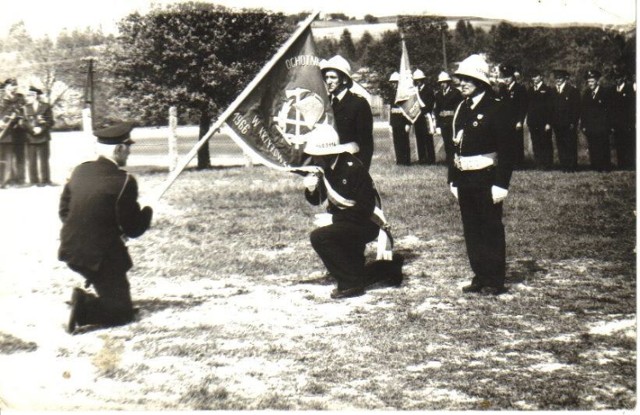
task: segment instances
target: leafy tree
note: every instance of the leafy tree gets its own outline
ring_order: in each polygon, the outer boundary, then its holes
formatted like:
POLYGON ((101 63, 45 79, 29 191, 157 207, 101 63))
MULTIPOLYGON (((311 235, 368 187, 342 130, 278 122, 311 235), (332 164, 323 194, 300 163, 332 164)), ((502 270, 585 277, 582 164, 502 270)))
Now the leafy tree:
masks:
POLYGON ((368 32, 370 31, 365 31, 360 38, 356 44, 356 52, 355 56, 357 61, 362 65, 365 60, 366 62, 370 46, 375 43, 373 36, 368 32))
POLYGON ((316 40, 317 53, 320 58, 329 59, 329 58, 338 54, 339 46, 338 42, 328 37, 327 37, 316 40))
POLYGON ((329 16, 331 20, 349 21, 351 19, 343 13, 330 13, 329 16))
POLYGON ((370 14, 366 14, 364 17, 365 22, 369 24, 375 24, 379 22, 379 19, 376 17, 370 14))
POLYGON ((427 77, 427 83, 434 82, 438 74, 442 69, 444 64, 445 56, 443 56, 442 39, 444 35, 447 42, 450 35, 445 17, 435 16, 399 16, 397 21, 398 29, 404 36, 411 64, 414 69, 419 68, 424 72, 427 77))
POLYGON ((19 22, 13 25, 4 43, 10 51, 5 54, 1 67, 6 68, 0 71, 0 77, 18 77, 23 81, 28 80, 29 84, 40 87, 53 107, 56 120, 56 128, 69 128, 78 126, 81 120, 80 113, 83 105, 82 94, 86 77, 86 63, 82 59, 98 56, 109 38, 100 31, 95 31, 89 28, 83 31, 62 32, 54 42, 47 36, 40 38, 33 38, 29 35, 23 22, 19 22))
MULTIPOLYGON (((214 116, 225 109, 257 73, 285 40, 293 28, 288 24, 283 13, 273 14, 262 11, 235 11, 209 3, 187 2, 154 9, 144 16, 134 12, 119 22, 120 35, 112 52, 110 65, 119 95, 116 99, 125 98, 126 110, 146 123, 165 124, 169 106, 178 105, 181 120, 199 123, 201 138, 207 130, 214 116)), ((204 145, 198 159, 198 167, 209 166, 208 147, 204 145)))
POLYGON ((349 30, 345 28, 340 38, 339 46, 338 50, 339 54, 348 60, 351 61, 355 60, 356 54, 356 49, 349 30))
POLYGON ((372 79, 370 78, 371 92, 378 93, 383 99, 387 103, 393 102, 395 95, 395 86, 388 82, 389 77, 393 72, 398 70, 401 57, 401 39, 399 31, 385 31, 382 35, 379 41, 372 43, 369 48, 369 52, 363 63, 371 69, 372 79))

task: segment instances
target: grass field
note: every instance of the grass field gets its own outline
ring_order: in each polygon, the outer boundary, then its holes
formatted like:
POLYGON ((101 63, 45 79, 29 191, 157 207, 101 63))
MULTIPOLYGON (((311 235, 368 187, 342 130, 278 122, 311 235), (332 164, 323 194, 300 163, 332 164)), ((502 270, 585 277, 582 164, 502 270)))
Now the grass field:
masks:
MULTIPOLYGON (((339 301, 328 298, 333 286, 308 241, 314 214, 320 212, 303 199, 301 178, 260 167, 238 167, 184 172, 157 206, 153 229, 129 245, 136 265, 130 274, 133 298, 141 312, 137 322, 121 327, 68 336, 63 329, 71 287, 81 284, 80 278, 55 259, 58 227, 55 209, 61 188, 11 189, 0 194, 6 212, 0 226, 17 238, 6 250, 11 265, 0 270, 2 281, 0 337, 0 408, 63 410, 91 409, 338 410, 574 410, 631 409, 636 407, 636 172, 595 173, 523 170, 515 172, 505 210, 509 293, 498 298, 462 294, 460 288, 471 280, 457 204, 447 191, 444 166, 395 166, 389 152, 375 156, 371 172, 382 195, 386 214, 393 226, 397 250, 407 258, 404 269, 405 280, 400 288, 373 287, 362 297, 339 301), (11 218, 27 214, 33 222, 25 227, 11 218), (29 215, 34 208, 46 214, 29 215)), ((166 172, 148 169, 137 173, 143 198, 166 179, 166 172)))

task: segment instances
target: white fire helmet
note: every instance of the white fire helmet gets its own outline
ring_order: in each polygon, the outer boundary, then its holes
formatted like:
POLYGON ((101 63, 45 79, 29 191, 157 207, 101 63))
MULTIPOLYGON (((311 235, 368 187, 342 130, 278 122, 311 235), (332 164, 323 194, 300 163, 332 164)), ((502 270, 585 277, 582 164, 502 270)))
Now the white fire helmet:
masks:
POLYGON ((466 58, 460 63, 458 68, 455 72, 456 75, 466 76, 483 82, 488 85, 492 85, 491 84, 488 77, 489 73, 489 66, 485 59, 481 55, 473 54, 466 58))

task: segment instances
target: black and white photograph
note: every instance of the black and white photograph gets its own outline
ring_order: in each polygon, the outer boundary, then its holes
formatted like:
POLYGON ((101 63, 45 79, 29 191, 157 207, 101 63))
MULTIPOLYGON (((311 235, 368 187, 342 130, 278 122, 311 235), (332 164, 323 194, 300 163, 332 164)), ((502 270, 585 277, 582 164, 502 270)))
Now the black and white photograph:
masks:
POLYGON ((424 411, 600 411, 630 413, 637 408, 637 367, 636 0, 430 0, 297 2, 290 0, 23 0, 3 5, 0 22, 0 413, 116 411, 424 411))

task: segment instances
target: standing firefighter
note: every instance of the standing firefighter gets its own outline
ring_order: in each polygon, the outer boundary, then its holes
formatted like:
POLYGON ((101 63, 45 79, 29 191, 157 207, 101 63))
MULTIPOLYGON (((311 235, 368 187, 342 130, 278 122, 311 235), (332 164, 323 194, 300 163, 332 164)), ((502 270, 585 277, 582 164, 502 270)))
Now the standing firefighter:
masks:
POLYGON ((455 74, 460 78, 461 92, 465 99, 459 105, 454 116, 454 143, 455 147, 454 164, 449 169, 449 181, 451 191, 458 200, 461 213, 464 234, 469 260, 474 276, 471 284, 463 288, 463 292, 499 295, 505 292, 505 237, 504 226, 502 222, 503 202, 507 195, 513 168, 513 155, 517 145, 512 138, 513 126, 501 103, 493 97, 489 79, 489 66, 480 55, 472 55, 461 62, 455 74))
POLYGON ((362 163, 368 172, 370 167, 374 149, 373 136, 373 118, 371 108, 366 99, 359 95, 353 93, 349 90, 353 84, 350 64, 342 57, 337 55, 326 61, 321 61, 320 66, 329 94, 330 92, 336 127, 341 144, 355 142, 358 148, 354 154, 362 163))
POLYGON ((448 73, 443 71, 438 76, 438 81, 440 89, 435 93, 435 98, 434 111, 437 129, 442 136, 446 157, 447 166, 451 165, 453 161, 454 148, 453 143, 453 127, 452 127, 455 110, 463 98, 459 90, 452 87, 452 80, 448 73))
MULTIPOLYGON (((410 165, 410 146, 409 137, 410 123, 404 115, 402 111, 396 103, 392 103, 391 105, 389 118, 396 161, 396 164, 401 165, 410 165)), ((388 80, 393 84, 395 93, 399 79, 399 72, 393 72, 388 80)))
POLYGON ((50 131, 54 124, 53 114, 51 107, 48 103, 40 101, 42 90, 34 87, 30 87, 26 97, 27 103, 24 107, 24 117, 21 123, 26 132, 27 142, 27 157, 29 169, 30 183, 40 186, 51 185, 49 160, 50 154, 50 142, 51 138, 50 131))
POLYGON ((433 135, 434 131, 432 110, 434 106, 434 94, 432 90, 425 82, 425 75, 420 69, 416 69, 412 75, 412 77, 416 85, 420 102, 421 113, 414 123, 414 128, 418 158, 418 164, 435 164, 435 152, 433 135))
POLYGON ((84 163, 76 167, 64 189, 60 200, 59 215, 63 223, 60 239, 59 259, 85 278, 86 286, 93 285, 97 297, 79 288, 73 290, 71 312, 67 329, 72 334, 77 326, 89 325, 112 326, 125 324, 133 320, 134 314, 130 292, 130 287, 126 274, 133 264, 124 241, 128 237, 134 238, 143 234, 150 226, 153 211, 149 206, 141 209, 137 201, 138 189, 136 180, 120 167, 125 166, 133 142, 130 138, 131 123, 122 123, 94 132, 98 139, 97 149, 99 156, 97 160, 84 163))

